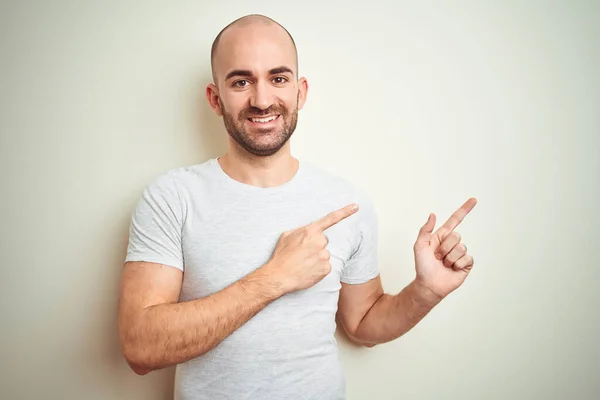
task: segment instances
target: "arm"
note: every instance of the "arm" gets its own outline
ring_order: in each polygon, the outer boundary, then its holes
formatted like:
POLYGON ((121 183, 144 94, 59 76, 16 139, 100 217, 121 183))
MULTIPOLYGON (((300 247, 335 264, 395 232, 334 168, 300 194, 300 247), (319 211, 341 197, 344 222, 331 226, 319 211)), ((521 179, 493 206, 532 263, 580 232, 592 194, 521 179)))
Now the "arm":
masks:
POLYGON ((338 309, 340 320, 347 335, 356 343, 369 347, 396 339, 414 327, 441 299, 422 285, 416 280, 412 282, 396 295, 384 294, 379 277, 365 283, 356 285, 342 284, 338 309))
POLYGON ((469 199, 437 231, 433 232, 435 224, 435 215, 431 213, 426 223, 421 229, 414 246, 416 278, 398 294, 394 296, 384 294, 379 277, 361 284, 352 285, 342 284, 338 308, 341 321, 349 337, 358 343, 370 346, 394 340, 410 330, 430 312, 432 308, 462 284, 473 267, 473 258, 467 252, 466 246, 461 243, 460 236, 454 229, 474 207, 476 203, 476 199, 469 199))
POLYGON ((146 374, 151 371, 187 361, 210 350, 273 301, 284 294, 281 287, 271 275, 261 268, 213 295, 187 302, 177 303, 181 287, 183 274, 181 270, 163 265, 143 262, 132 262, 125 265, 121 281, 119 311, 119 334, 124 354, 129 365, 137 374, 146 374))

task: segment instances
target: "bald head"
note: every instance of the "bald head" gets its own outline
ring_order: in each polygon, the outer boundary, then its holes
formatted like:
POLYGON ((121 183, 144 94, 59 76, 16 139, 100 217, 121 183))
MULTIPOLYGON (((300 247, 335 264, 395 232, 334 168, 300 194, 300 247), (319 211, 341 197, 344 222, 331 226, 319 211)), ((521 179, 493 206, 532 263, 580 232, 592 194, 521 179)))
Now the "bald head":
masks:
POLYGON ((251 14, 240 18, 232 22, 220 31, 213 43, 211 49, 211 66, 214 83, 217 83, 217 75, 222 63, 219 62, 221 58, 221 53, 235 52, 235 43, 243 39, 257 45, 267 41, 277 41, 280 47, 282 52, 291 52, 296 74, 298 73, 298 57, 295 42, 290 33, 280 24, 274 20, 263 15, 255 14, 251 14))

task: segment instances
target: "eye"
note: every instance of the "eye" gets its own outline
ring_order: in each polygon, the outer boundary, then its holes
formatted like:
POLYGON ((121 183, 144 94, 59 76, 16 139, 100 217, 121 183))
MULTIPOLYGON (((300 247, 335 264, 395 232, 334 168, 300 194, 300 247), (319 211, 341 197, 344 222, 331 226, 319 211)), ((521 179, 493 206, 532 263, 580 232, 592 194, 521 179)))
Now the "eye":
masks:
POLYGON ((248 82, 247 80, 239 80, 235 82, 234 81, 233 86, 238 88, 242 88, 247 86, 248 82))
POLYGON ((276 77, 273 79, 274 83, 278 84, 282 84, 286 82, 287 82, 287 78, 283 77, 276 77))

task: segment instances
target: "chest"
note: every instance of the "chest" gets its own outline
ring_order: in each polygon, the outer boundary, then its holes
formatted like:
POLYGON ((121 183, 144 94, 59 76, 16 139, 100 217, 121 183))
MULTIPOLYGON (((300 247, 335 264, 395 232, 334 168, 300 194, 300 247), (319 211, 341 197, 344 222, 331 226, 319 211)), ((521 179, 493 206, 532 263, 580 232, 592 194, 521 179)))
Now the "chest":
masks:
MULTIPOLYGON (((182 230, 184 263, 184 280, 181 300, 188 300, 212 294, 249 274, 269 261, 282 233, 305 225, 325 215, 330 207, 322 206, 299 207, 295 204, 288 202, 281 203, 234 205, 223 204, 219 207, 194 210, 187 219, 182 230)), ((327 248, 330 252, 332 269, 331 273, 316 285, 306 291, 312 295, 319 293, 330 293, 339 291, 341 273, 352 252, 353 232, 351 220, 345 220, 324 232, 329 241, 327 248)))

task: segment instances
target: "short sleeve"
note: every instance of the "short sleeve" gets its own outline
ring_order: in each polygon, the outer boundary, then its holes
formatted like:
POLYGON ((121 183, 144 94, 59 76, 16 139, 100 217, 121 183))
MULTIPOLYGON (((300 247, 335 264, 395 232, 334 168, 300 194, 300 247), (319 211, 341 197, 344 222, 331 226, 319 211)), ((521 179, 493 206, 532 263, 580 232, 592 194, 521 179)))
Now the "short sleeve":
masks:
POLYGON ((363 196, 363 200, 358 202, 359 206, 359 210, 356 215, 357 219, 356 232, 356 244, 352 254, 345 264, 341 277, 341 281, 348 284, 359 284, 364 283, 378 276, 379 275, 378 260, 378 218, 373 203, 367 198, 363 196))
POLYGON ((145 188, 133 211, 129 231, 129 242, 125 261, 140 261, 157 263, 174 267, 183 270, 182 239, 182 208, 180 199, 174 179, 165 173, 157 178, 145 188))

